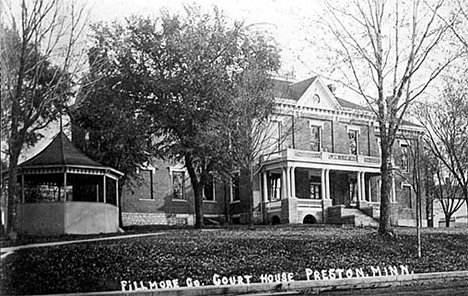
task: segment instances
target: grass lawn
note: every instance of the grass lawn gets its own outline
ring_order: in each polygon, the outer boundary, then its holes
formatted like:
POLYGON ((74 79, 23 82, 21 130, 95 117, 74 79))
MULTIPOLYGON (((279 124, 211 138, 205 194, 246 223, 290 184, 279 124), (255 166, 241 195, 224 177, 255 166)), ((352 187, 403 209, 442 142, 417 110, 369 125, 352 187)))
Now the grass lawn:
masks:
POLYGON ((190 277, 208 285, 213 284, 213 274, 228 276, 253 275, 251 282, 259 282, 262 274, 269 273, 292 272, 295 280, 306 279, 305 269, 354 268, 363 268, 371 266, 406 265, 416 273, 443 271, 468 270, 468 229, 423 229, 422 237, 423 253, 422 259, 417 258, 416 234, 414 229, 398 228, 398 238, 383 238, 378 236, 373 228, 345 228, 314 226, 305 227, 280 226, 276 227, 259 227, 254 231, 241 229, 193 230, 189 229, 165 230, 158 236, 125 239, 20 250, 2 260, 0 272, 0 295, 11 294, 31 294, 62 293, 121 290, 120 281, 158 281, 178 279, 181 286, 185 286, 186 279, 190 277))

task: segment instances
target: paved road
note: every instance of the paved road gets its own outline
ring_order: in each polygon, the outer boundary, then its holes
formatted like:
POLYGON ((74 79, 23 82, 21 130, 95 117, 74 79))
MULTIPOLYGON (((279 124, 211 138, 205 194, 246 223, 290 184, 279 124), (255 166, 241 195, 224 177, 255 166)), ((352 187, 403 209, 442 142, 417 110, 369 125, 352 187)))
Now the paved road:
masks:
POLYGON ((327 291, 318 293, 308 292, 299 292, 291 291, 255 294, 246 294, 242 296, 285 296, 308 295, 331 296, 347 296, 362 295, 385 296, 414 296, 419 295, 442 296, 468 296, 468 282, 465 280, 460 280, 458 281, 454 281, 444 284, 439 283, 435 284, 428 284, 420 285, 395 287, 381 288, 374 288, 351 290, 345 290, 327 291))

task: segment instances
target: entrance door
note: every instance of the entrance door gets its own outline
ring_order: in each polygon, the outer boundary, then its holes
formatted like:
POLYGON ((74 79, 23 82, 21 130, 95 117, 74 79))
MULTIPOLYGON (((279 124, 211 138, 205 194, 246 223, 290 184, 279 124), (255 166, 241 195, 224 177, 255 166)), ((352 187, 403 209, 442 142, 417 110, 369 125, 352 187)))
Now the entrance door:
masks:
POLYGON ((352 178, 350 178, 349 181, 349 193, 346 204, 345 203, 346 207, 349 207, 356 206, 358 197, 358 191, 357 180, 352 178))

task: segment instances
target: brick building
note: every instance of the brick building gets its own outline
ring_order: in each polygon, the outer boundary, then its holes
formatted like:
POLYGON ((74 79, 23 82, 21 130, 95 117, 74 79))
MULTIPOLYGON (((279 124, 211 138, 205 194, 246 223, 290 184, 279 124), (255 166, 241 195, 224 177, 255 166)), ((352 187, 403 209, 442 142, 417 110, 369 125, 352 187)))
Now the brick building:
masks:
MULTIPOLYGON (((325 85, 321 78, 314 77, 298 82, 276 79, 277 112, 271 121, 273 132, 271 141, 276 143, 259 160, 261 169, 253 184, 254 198, 254 218, 257 223, 327 223, 365 225, 375 225, 379 214, 380 190, 380 163, 379 130, 373 114, 366 108, 335 96, 333 87, 325 85)), ((177 225, 194 223, 194 202, 189 177, 182 164, 165 162, 157 160, 140 170, 142 181, 137 187, 125 189, 122 195, 122 208, 124 225, 162 224, 177 225)), ((408 182, 411 171, 409 148, 422 130, 415 125, 405 121, 400 130, 401 137, 394 143, 395 154, 394 165, 398 173, 392 185, 392 220, 395 225, 414 225, 415 195, 408 182)), ((236 172, 229 184, 213 181, 204 187, 204 210, 206 222, 221 223, 226 221, 245 224, 248 206, 247 193, 243 187, 243 176, 236 172)))

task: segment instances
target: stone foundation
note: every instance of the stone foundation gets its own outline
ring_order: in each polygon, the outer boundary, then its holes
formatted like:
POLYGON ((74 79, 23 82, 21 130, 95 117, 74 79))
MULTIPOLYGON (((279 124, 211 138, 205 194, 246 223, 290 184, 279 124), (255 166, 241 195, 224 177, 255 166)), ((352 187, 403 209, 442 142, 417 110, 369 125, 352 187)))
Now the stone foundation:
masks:
POLYGON ((176 214, 154 213, 130 213, 122 213, 122 221, 124 226, 137 225, 194 225, 194 215, 188 214, 176 214))

